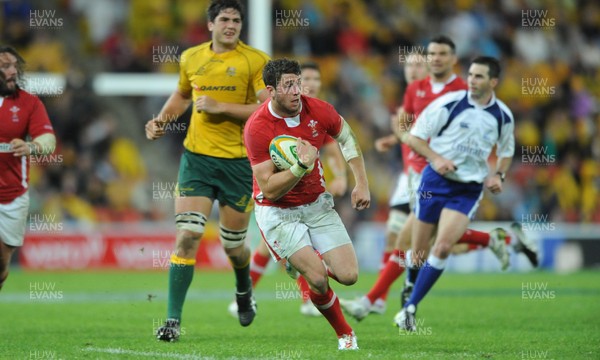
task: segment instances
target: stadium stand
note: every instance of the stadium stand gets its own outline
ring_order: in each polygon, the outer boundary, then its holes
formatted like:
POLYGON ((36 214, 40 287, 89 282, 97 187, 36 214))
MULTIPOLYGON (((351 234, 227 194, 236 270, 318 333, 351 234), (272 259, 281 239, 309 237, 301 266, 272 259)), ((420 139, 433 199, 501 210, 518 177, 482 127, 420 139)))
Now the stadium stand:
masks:
MULTIPOLYGON (((456 72, 464 76, 469 59, 478 54, 498 56, 503 64, 503 76, 497 95, 515 112, 517 142, 515 159, 506 183, 507 191, 496 197, 485 197, 477 216, 481 220, 520 220, 525 213, 549 214, 551 221, 600 223, 600 115, 598 104, 600 89, 600 5, 594 1, 543 2, 544 14, 524 13, 530 2, 456 1, 384 1, 371 2, 356 0, 335 1, 319 0, 304 2, 300 9, 296 1, 274 1, 273 9, 299 9, 308 26, 276 26, 273 31, 274 57, 287 56, 318 61, 323 70, 324 96, 359 130, 361 146, 365 149, 375 205, 370 211, 358 214, 348 209, 339 209, 347 224, 354 224, 358 220, 385 220, 387 201, 395 173, 401 166, 397 154, 380 155, 375 152, 372 145, 375 138, 388 132, 389 116, 400 104, 404 87, 399 56, 400 49, 423 47, 431 36, 444 32, 456 41, 460 61, 456 72), (536 16, 547 23, 545 27, 529 25, 536 16)), ((156 151, 148 152, 141 128, 165 99, 133 97, 117 100, 96 96, 89 87, 90 73, 112 72, 177 73, 176 61, 153 61, 153 51, 160 47, 178 54, 187 47, 210 39, 204 26, 206 1, 178 0, 130 1, 110 0, 110 6, 98 6, 94 0, 51 1, 57 13, 74 32, 44 31, 29 26, 31 10, 49 7, 44 1, 24 0, 0 3, 1 38, 21 51, 29 64, 28 71, 64 73, 69 81, 59 96, 42 96, 56 128, 63 162, 59 168, 44 164, 44 171, 32 166, 33 211, 60 213, 63 219, 96 222, 170 218, 170 212, 143 199, 159 174, 174 180, 183 133, 173 134, 163 145, 162 163, 155 160, 156 151), (106 104, 118 104, 118 110, 106 104)))

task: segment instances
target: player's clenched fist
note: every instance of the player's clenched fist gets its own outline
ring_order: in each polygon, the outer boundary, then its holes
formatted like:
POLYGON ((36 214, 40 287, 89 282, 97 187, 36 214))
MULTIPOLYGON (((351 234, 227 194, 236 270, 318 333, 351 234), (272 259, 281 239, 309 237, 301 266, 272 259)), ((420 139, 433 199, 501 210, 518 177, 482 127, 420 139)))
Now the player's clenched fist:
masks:
POLYGON ((195 101, 195 107, 197 112, 203 112, 203 111, 208 113, 215 114, 220 113, 219 104, 218 102, 209 96, 203 95, 204 96, 199 96, 195 101))
POLYGON ((31 154, 31 149, 25 141, 21 139, 15 138, 17 139, 14 139, 10 142, 13 155, 17 157, 29 155, 31 154))
POLYGON ((314 163, 318 155, 318 149, 312 145, 308 141, 298 138, 297 141, 296 151, 298 158, 302 164, 310 168, 314 163))
POLYGON ((353 190, 351 196, 351 200, 353 208, 357 210, 362 210, 370 207, 370 193, 367 185, 357 184, 353 190))
POLYGON ((440 156, 438 156, 433 160, 431 164, 433 168, 438 174, 443 175, 447 174, 447 173, 456 171, 456 167, 453 161, 447 159, 440 156))
POLYGON ((159 138, 165 134, 165 123, 155 119, 148 121, 145 126, 145 130, 146 136, 149 140, 154 140, 159 138))
POLYGON ((501 179, 496 176, 491 176, 493 177, 487 177, 485 180, 485 187, 493 194, 498 194, 502 192, 502 184, 501 179))

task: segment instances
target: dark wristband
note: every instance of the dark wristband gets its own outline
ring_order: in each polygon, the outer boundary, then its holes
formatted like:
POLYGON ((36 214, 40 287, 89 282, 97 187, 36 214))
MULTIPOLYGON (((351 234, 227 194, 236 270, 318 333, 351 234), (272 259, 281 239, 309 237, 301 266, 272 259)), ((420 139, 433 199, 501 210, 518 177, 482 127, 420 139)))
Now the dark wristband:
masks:
POLYGON ((503 182, 505 181, 505 173, 503 173, 499 171, 498 172, 497 170, 496 175, 499 175, 502 183, 503 182))
POLYGON ((308 168, 309 167, 305 165, 299 160, 298 159, 297 163, 302 169, 307 170, 308 168))

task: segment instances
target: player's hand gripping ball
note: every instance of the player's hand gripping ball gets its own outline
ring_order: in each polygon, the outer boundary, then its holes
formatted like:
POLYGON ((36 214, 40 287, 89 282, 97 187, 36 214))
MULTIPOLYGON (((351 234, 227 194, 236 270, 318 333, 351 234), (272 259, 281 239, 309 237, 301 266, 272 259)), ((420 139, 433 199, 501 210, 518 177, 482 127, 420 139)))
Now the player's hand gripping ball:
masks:
MULTIPOLYGON (((270 157, 278 169, 283 171, 288 169, 298 161, 298 156, 296 151, 297 143, 297 138, 289 135, 279 135, 272 139, 269 148, 270 157)), ((310 173, 314 167, 314 163, 310 165, 307 173, 310 173)))

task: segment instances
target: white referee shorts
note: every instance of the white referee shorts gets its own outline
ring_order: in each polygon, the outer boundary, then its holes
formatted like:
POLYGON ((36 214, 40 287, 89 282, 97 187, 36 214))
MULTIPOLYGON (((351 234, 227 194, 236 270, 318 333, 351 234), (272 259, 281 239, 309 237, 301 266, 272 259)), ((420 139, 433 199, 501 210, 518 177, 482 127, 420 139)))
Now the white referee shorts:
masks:
POLYGON ((259 228, 267 244, 273 258, 277 261, 288 258, 303 247, 310 246, 322 254, 335 248, 347 244, 351 244, 351 240, 343 223, 337 213, 333 208, 333 196, 326 191, 315 201, 309 204, 290 208, 281 208, 256 204, 255 209, 255 217, 259 228))
POLYGON ((27 217, 29 209, 29 193, 25 192, 24 194, 18 197, 8 204, 0 204, 0 237, 1 241, 8 245, 18 247, 22 246, 26 227, 27 217))
POLYGON ((388 205, 392 208, 396 206, 404 205, 405 204, 409 204, 410 197, 410 193, 408 185, 408 176, 405 172, 401 172, 397 178, 396 185, 393 192, 388 205))

